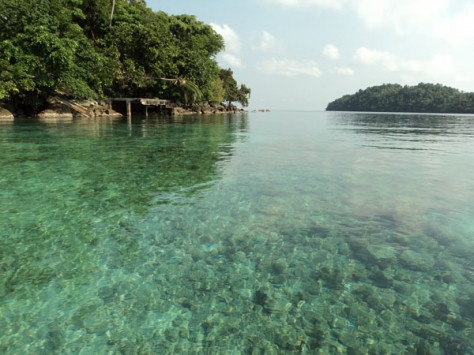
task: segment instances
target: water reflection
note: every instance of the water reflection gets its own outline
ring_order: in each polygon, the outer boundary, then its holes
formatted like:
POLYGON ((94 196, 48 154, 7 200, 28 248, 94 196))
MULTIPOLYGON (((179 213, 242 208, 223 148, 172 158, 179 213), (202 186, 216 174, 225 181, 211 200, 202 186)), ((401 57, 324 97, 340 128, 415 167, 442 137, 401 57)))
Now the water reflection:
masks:
POLYGON ((1 132, 0 143, 4 152, 2 165, 10 171, 3 177, 12 184, 16 181, 37 184, 42 180, 47 186, 52 181, 73 178, 80 187, 76 190, 69 190, 68 194, 77 193, 88 201, 98 201, 102 204, 106 201, 115 206, 127 206, 132 210, 140 209, 150 203, 156 194, 169 194, 174 193, 188 196, 196 194, 211 182, 219 179, 223 165, 232 158, 234 142, 244 137, 248 126, 246 115, 232 117, 225 116, 161 118, 151 119, 134 118, 131 126, 126 125, 124 120, 110 119, 77 119, 69 123, 30 123, 20 122, 7 127, 1 132), (39 163, 48 160, 51 164, 46 168, 39 163), (51 175, 49 179, 44 176, 49 171, 51 175))
POLYGON ((470 124, 474 121, 474 116, 468 115, 443 115, 421 114, 410 114, 368 113, 340 113, 333 116, 332 121, 337 125, 343 126, 341 129, 348 128, 360 133, 387 134, 385 133, 432 135, 440 134, 444 135, 449 134, 457 134, 462 133, 471 135, 473 131, 470 124))
MULTIPOLYGON (((26 353, 30 352, 55 353, 61 344, 73 353, 103 353, 114 344, 86 347, 90 334, 106 339, 104 333, 109 327, 113 333, 120 328, 113 325, 119 313, 123 315, 138 312, 141 324, 150 307, 163 313, 168 311, 170 301, 163 301, 158 297, 161 287, 150 279, 143 283, 146 287, 141 289, 135 283, 138 267, 144 266, 147 272, 156 269, 163 259, 161 254, 156 261, 148 259, 146 241, 141 240, 140 228, 148 218, 153 237, 166 234, 167 228, 175 232, 169 240, 177 239, 184 227, 172 224, 163 214, 169 209, 186 206, 190 208, 221 179, 224 166, 230 162, 237 141, 245 138, 248 127, 246 116, 188 117, 184 119, 134 119, 130 128, 124 120, 77 120, 65 123, 17 122, 0 129, 0 284, 0 329, 7 330, 0 335, 0 353, 26 353), (137 290, 143 301, 140 305, 131 300, 129 291, 137 290), (54 338, 54 342, 45 344, 44 339, 54 338), (161 229, 157 227, 157 221, 163 221, 161 229), (164 207, 155 214, 149 212, 164 207), (72 338, 73 344, 65 345, 72 338)), ((131 323, 125 322, 135 329, 141 329, 142 325, 131 323)), ((162 323, 159 319, 153 319, 152 324, 162 323)), ((130 331, 125 327, 123 337, 130 331)))
POLYGON ((474 121, 474 116, 470 115, 450 115, 383 113, 337 113, 331 117, 331 123, 336 131, 354 133, 363 137, 362 145, 378 148, 387 149, 414 150, 428 150, 433 151, 440 150, 437 145, 447 143, 456 143, 470 137, 474 136, 474 129, 472 124, 474 121))

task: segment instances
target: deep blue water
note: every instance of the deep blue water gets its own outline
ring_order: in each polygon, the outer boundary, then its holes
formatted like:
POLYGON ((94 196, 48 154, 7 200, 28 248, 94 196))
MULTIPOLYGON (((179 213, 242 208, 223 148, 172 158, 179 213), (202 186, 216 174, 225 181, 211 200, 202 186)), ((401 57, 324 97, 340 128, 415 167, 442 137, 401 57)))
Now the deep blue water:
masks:
POLYGON ((300 112, 270 112, 231 116, 135 119, 131 122, 100 120, 57 123, 21 122, 0 124, 0 354, 152 354, 181 353, 204 354, 288 353, 327 354, 474 354, 474 116, 300 112))

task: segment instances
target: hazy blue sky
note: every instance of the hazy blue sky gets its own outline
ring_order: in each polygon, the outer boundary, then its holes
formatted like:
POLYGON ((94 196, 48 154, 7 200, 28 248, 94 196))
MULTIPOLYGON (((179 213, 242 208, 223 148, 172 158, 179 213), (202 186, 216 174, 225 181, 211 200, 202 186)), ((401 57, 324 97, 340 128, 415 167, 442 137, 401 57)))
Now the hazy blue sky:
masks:
POLYGON ((413 85, 420 82, 439 83, 467 91, 474 91, 474 0, 469 0, 148 0, 146 4, 155 10, 160 10, 170 14, 193 14, 201 21, 211 24, 225 39, 227 49, 218 56, 220 66, 234 69, 234 76, 239 83, 244 83, 252 89, 251 108, 324 110, 328 102, 366 87, 386 83, 398 83, 404 85, 413 85))

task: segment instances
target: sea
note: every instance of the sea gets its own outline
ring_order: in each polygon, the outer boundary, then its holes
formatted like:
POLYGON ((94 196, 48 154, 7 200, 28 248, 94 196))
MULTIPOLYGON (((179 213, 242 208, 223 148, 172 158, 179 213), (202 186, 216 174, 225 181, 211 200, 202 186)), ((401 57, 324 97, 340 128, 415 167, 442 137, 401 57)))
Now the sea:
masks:
POLYGON ((47 122, 29 119, 0 123, 0 354, 467 354, 474 354, 474 115, 273 111, 211 116, 137 117, 130 119, 80 119, 47 122))

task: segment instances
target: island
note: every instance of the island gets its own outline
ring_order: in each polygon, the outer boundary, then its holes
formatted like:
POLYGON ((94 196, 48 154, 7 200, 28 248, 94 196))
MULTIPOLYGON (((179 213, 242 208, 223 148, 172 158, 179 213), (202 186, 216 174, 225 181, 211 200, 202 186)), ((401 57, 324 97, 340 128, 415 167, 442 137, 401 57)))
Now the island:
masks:
POLYGON ((448 87, 440 84, 420 83, 415 86, 402 86, 398 84, 386 84, 370 87, 364 90, 360 90, 354 94, 344 96, 331 102, 327 106, 326 111, 351 111, 374 112, 403 112, 426 113, 474 113, 474 93, 466 93, 454 88, 448 87))
POLYGON ((170 104, 166 112, 183 112, 187 109, 203 112, 218 112, 235 109, 234 102, 246 108, 251 90, 244 83, 239 86, 233 75, 232 69, 219 67, 216 57, 225 47, 224 40, 210 25, 202 22, 192 15, 169 15, 161 11, 153 11, 144 1, 108 0, 61 1, 3 0, 0 10, 0 112, 2 117, 22 116, 86 114, 98 116, 111 114, 110 106, 111 98, 132 98, 138 103, 142 99, 162 100, 170 104))

